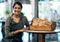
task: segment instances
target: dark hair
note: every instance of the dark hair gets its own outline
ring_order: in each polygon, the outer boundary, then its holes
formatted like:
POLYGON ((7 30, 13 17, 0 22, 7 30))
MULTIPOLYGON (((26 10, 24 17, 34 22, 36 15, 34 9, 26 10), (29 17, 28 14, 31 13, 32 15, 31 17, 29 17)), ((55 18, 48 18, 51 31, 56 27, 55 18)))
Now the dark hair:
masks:
POLYGON ((21 8, 22 10, 22 4, 19 2, 15 2, 13 6, 13 9, 15 5, 18 4, 21 8))

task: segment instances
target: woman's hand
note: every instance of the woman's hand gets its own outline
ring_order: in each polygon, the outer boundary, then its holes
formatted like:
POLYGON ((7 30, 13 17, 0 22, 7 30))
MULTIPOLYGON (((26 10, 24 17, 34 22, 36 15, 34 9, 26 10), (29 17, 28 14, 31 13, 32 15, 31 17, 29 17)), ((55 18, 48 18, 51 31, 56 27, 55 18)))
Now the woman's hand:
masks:
POLYGON ((14 34, 16 34, 20 32, 25 32, 29 29, 28 28, 24 28, 19 30, 14 31, 14 34))
POLYGON ((28 30, 28 28, 22 28, 24 29, 19 30, 23 32, 24 31, 28 30))

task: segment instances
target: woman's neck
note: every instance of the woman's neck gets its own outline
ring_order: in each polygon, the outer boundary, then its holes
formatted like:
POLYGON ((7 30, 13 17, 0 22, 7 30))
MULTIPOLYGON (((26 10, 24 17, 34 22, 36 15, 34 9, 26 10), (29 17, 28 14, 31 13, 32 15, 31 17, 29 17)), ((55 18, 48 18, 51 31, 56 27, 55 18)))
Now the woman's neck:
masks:
POLYGON ((14 13, 14 17, 19 18, 20 16, 20 14, 16 15, 14 13))

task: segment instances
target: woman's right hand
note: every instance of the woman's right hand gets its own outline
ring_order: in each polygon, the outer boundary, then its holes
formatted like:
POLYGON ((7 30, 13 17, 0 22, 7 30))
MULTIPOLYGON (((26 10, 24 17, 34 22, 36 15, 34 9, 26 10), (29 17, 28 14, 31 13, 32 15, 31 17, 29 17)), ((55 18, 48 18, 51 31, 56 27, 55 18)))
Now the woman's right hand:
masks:
POLYGON ((14 31, 14 34, 18 34, 16 33, 27 31, 27 28, 25 28, 18 30, 14 31))
POLYGON ((23 32, 24 30, 22 28, 21 30, 17 30, 12 33, 16 34, 20 32, 23 32))

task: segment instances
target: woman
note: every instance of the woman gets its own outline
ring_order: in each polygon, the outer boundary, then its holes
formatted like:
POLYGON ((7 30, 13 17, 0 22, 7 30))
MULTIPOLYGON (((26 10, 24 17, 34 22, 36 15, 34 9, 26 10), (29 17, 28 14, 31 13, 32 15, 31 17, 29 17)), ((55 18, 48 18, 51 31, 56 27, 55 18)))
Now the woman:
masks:
POLYGON ((5 32, 6 36, 4 36, 12 42, 22 42, 22 32, 20 32, 26 30, 29 26, 29 24, 26 17, 22 15, 21 16, 22 4, 19 2, 15 2, 13 6, 13 9, 14 13, 9 17, 7 19, 5 23, 5 32), (24 28, 24 26, 25 24, 27 28, 24 28))

